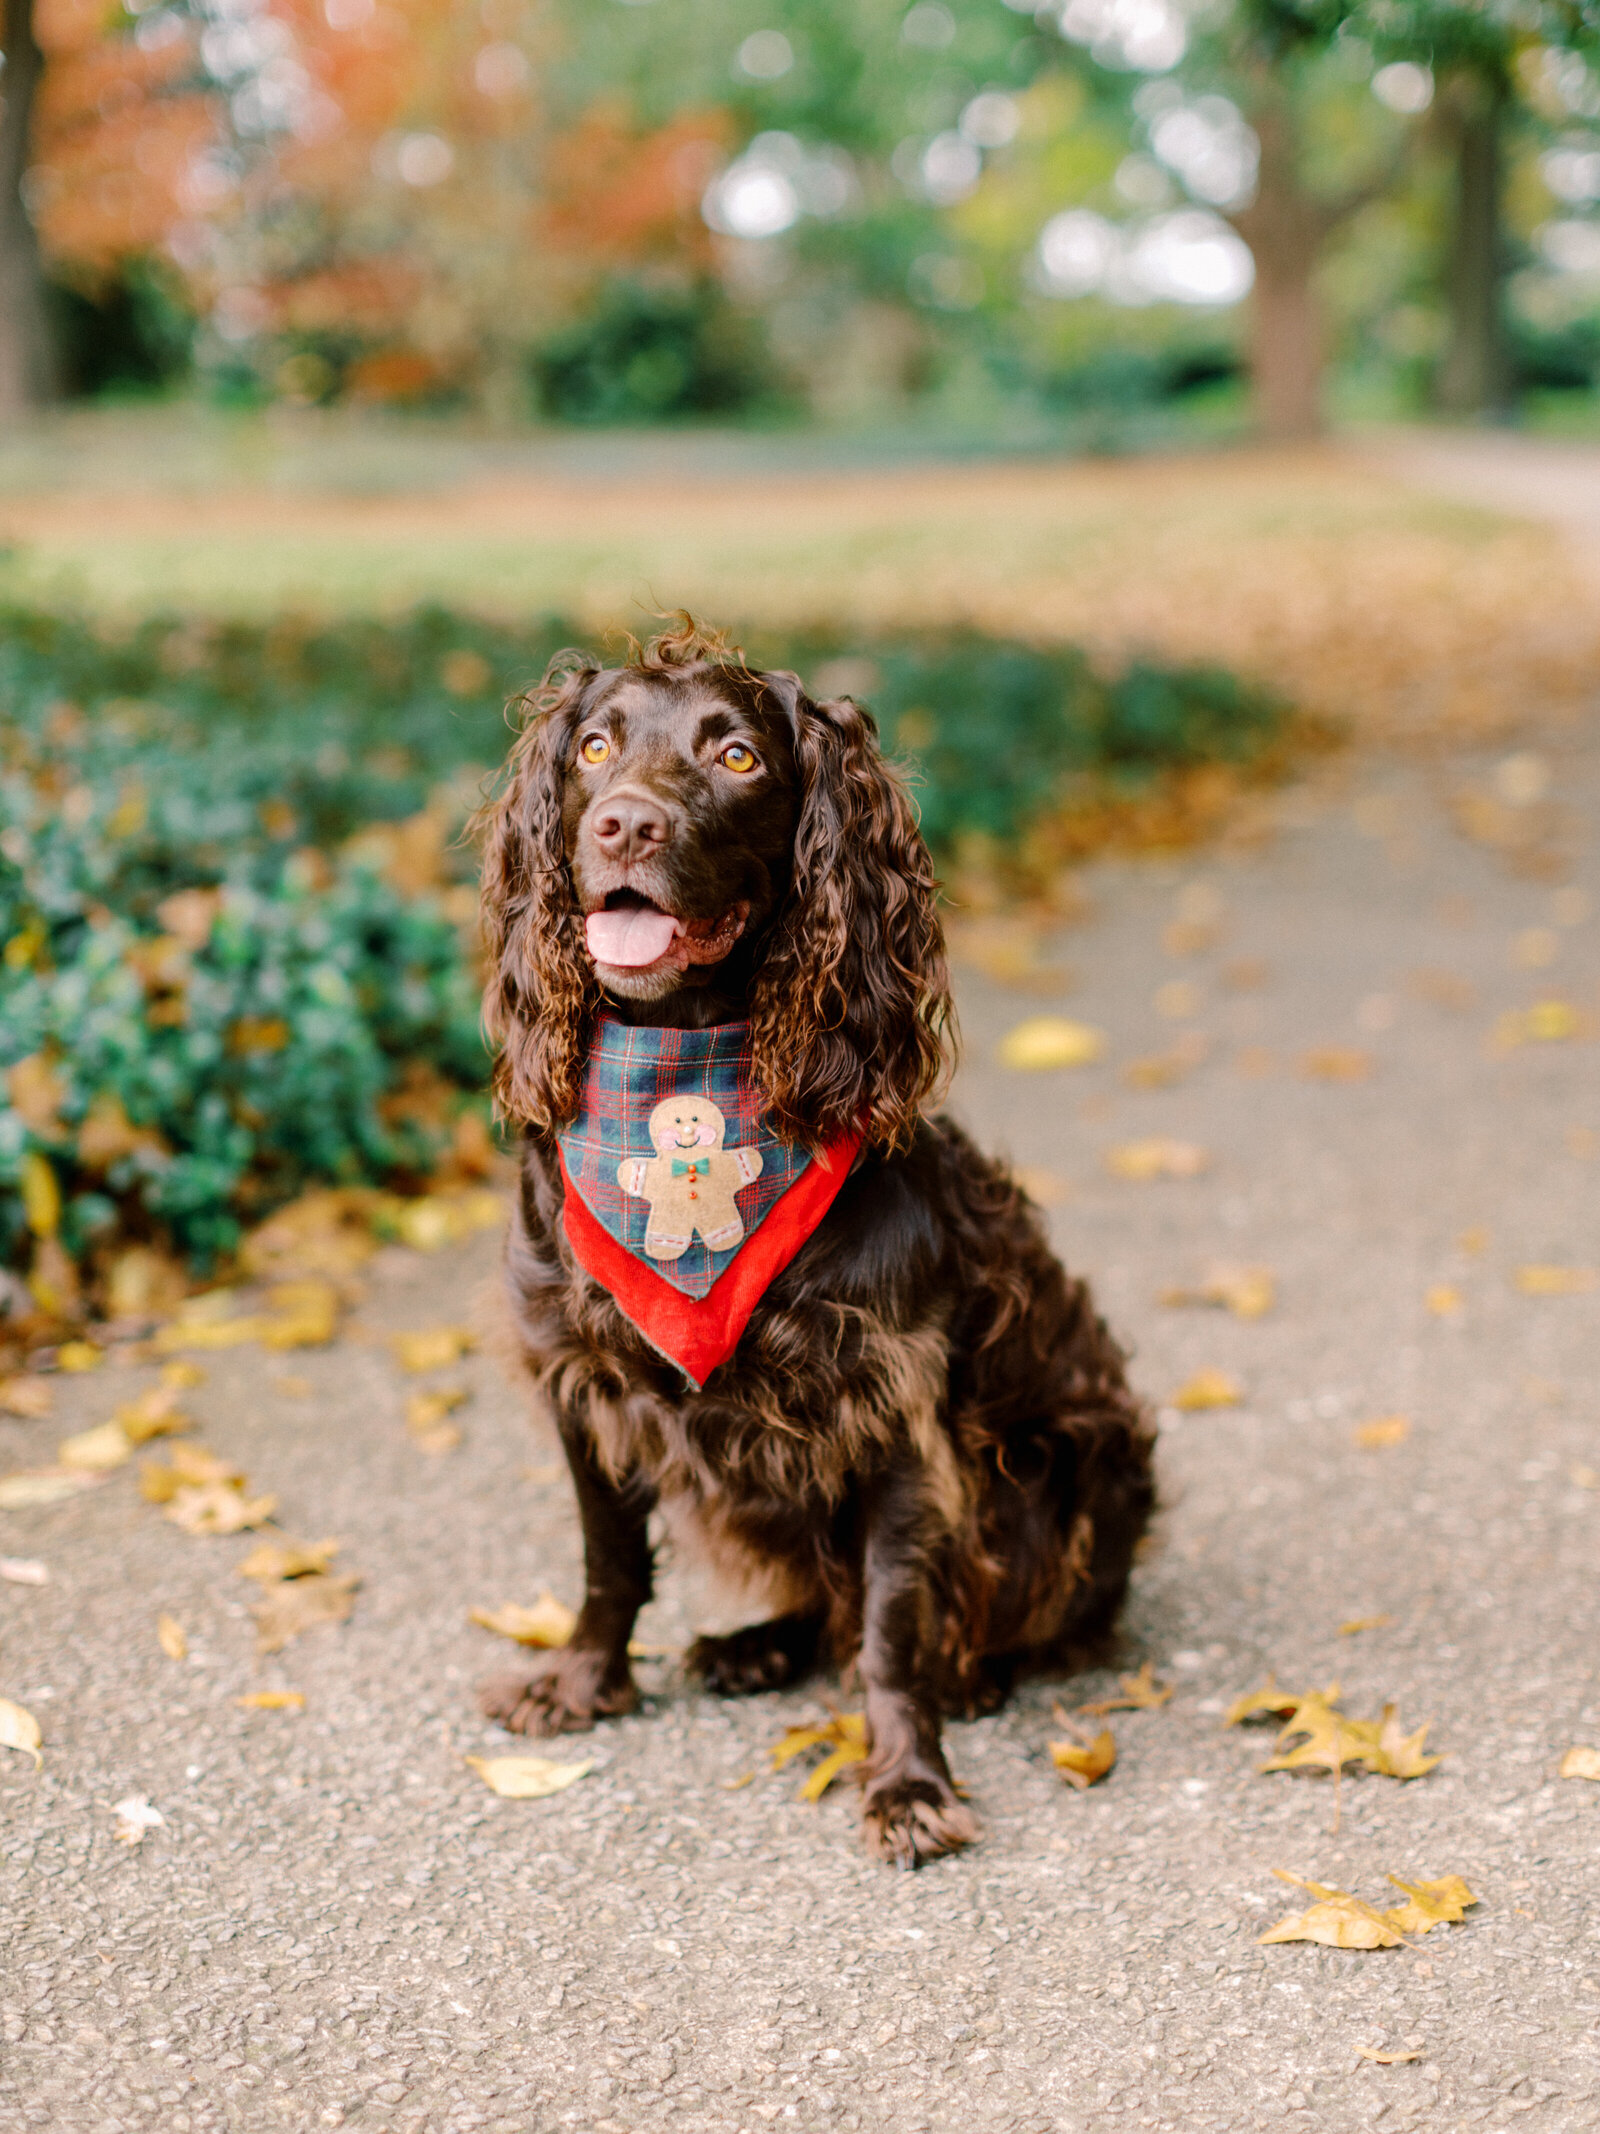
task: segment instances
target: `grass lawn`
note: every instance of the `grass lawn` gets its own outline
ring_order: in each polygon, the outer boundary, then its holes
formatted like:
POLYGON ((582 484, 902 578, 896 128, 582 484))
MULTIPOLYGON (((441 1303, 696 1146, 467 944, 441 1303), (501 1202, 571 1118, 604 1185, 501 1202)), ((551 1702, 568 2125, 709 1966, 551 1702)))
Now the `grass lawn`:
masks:
POLYGON ((383 427, 319 417, 200 421, 167 411, 78 416, 0 449, 0 595, 73 602, 112 616, 171 607, 222 613, 392 611, 428 598, 506 618, 558 609, 592 624, 641 627, 652 609, 681 605, 742 628, 967 622, 994 632, 1081 642, 1097 653, 1217 661, 1374 733, 1499 735, 1532 714, 1575 711, 1592 693, 1600 646, 1600 599, 1552 532, 1427 497, 1386 478, 1372 448, 1271 451, 1238 448, 1175 458, 915 462, 861 442, 652 435, 495 441, 413 425, 383 427))

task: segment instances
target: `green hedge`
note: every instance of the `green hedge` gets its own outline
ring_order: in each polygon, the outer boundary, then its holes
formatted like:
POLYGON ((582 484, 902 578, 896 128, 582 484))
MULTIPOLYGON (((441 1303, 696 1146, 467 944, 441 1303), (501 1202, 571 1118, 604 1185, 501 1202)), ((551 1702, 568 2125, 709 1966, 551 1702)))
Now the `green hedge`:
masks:
MULTIPOLYGON (((450 1140, 454 1107, 479 1103, 486 1070, 472 961, 472 858, 455 836, 508 743, 504 706, 579 629, 552 618, 515 630, 439 611, 318 628, 291 619, 265 626, 156 617, 127 629, 63 614, 12 609, 0 623, 0 1258, 49 1289, 40 1267, 100 1268, 128 1240, 149 1240, 203 1271, 233 1250, 244 1226, 316 1181, 421 1184, 450 1140)), ((875 704, 889 742, 916 760, 923 824, 937 847, 973 832, 1013 837, 1090 773, 1134 783, 1163 767, 1257 754, 1281 733, 1281 708, 1223 675, 1138 667, 1107 683, 1079 656, 957 633, 848 643, 822 633, 752 643, 752 657, 794 666, 820 686, 853 686, 875 704)))

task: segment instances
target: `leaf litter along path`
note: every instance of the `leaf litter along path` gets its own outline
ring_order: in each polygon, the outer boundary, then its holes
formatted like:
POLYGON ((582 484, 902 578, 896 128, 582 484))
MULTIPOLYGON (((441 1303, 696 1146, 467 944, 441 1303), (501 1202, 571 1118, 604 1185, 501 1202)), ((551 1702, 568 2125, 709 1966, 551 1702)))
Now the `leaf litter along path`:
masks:
MULTIPOLYGON (((0 2127, 267 2130, 345 2125, 400 2134, 644 2134, 656 2129, 1083 2130, 1369 2127, 1577 2129, 1600 2121, 1600 1787, 1557 1776, 1569 1748, 1600 1740, 1600 1492, 1573 1479, 1600 1471, 1600 1293, 1523 1294, 1518 1269, 1595 1263, 1600 1044, 1575 1039, 1495 1049, 1498 1018, 1549 997, 1600 1010, 1600 752, 1550 752, 1571 871, 1460 835, 1448 806, 1460 785, 1495 790, 1493 759, 1417 773, 1360 764, 1280 800, 1278 841, 1260 853, 1093 870, 1094 917, 1052 942, 1079 977, 1062 1010, 1108 1033, 1102 1058, 1032 1074, 1000 1065, 999 1042, 1039 998, 964 968, 962 1112, 984 1141, 1054 1180, 1051 1231, 1137 1351, 1137 1380, 1158 1396, 1213 1371, 1238 1383, 1240 1404, 1166 1419, 1160 1540, 1139 1564, 1121 1652, 1078 1681, 1028 1683, 1003 1715, 948 1730, 952 1761, 986 1833, 971 1854, 901 1878, 860 1852, 849 1772, 813 1807, 768 1756, 786 1731, 860 1704, 837 1682, 737 1704, 690 1693, 667 1656, 638 1662, 648 1709, 569 1742, 521 1744, 473 1718, 472 1685, 509 1654, 467 1611, 580 1597, 570 1489, 485 1345, 421 1375, 404 1372, 390 1336, 472 1323, 495 1244, 382 1256, 341 1340, 290 1359, 221 1350, 182 1397, 201 1441, 272 1495, 289 1536, 334 1538, 362 1581, 350 1618, 258 1657, 254 1582, 236 1571, 272 1532, 191 1536, 139 1499, 135 1461, 72 1498, 0 1514, 0 1553, 47 1569, 46 1584, 0 1582, 0 1693, 39 1720, 45 1758, 0 1757, 0 2127), (1269 1674, 1295 1691, 1340 1680, 1346 1712, 1398 1708, 1445 1760, 1410 1784, 1346 1773, 1337 1836, 1326 1774, 1260 1773, 1264 1747, 1221 1720, 1269 1674), (1277 1871, 1375 1903, 1459 1875, 1478 1903, 1410 1947, 1257 1945, 1289 1907, 1277 1871), (1080 1793, 1051 1767, 1052 1709, 1108 1700, 1148 1659, 1170 1702, 1113 1714, 1116 1766, 1080 1793), (1121 1068, 1174 1042, 1154 995, 1181 977, 1208 1047, 1178 1084, 1130 1089, 1121 1068), (465 1760, 541 1752, 594 1768, 550 1798, 499 1800, 465 1760), (1271 1270, 1274 1307, 1257 1318, 1163 1304, 1226 1266, 1271 1270), (1209 1151, 1204 1174, 1135 1183, 1106 1170, 1106 1148, 1163 1135, 1209 1151), (430 1457, 406 1426, 412 1395, 465 1386, 459 1448, 430 1457), (1188 954, 1172 917, 1197 881, 1221 898, 1214 940, 1188 954), (1296 1063, 1338 1045, 1372 1055, 1361 1082, 1308 1081, 1296 1063), (1360 1424, 1407 1415, 1403 1440, 1363 1449, 1360 1424), (1518 941, 1537 928, 1557 937, 1554 961, 1519 964, 1518 941), (163 1817, 128 1843, 115 1809, 133 1800, 163 1817), (162 1613, 184 1627, 183 1661, 157 1643, 162 1613), (1425 1301, 1443 1283, 1462 1299, 1447 1318, 1425 1301)), ((41 1466, 155 1375, 109 1370, 56 1379, 50 1416, 0 1419, 0 1470, 41 1466)), ((639 1643, 679 1649, 717 1604, 671 1565, 639 1643)))

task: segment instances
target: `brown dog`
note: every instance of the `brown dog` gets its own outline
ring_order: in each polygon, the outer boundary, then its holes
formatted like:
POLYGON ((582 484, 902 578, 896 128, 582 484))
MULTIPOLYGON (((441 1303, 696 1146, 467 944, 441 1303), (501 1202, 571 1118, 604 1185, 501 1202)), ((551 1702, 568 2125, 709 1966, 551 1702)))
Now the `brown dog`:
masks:
POLYGON ((485 1690, 484 1710, 518 1732, 550 1735, 635 1706, 627 1642, 651 1586, 650 1511, 668 1505, 729 1568, 767 1588, 773 1619, 693 1647, 689 1663, 715 1691, 745 1693, 791 1681, 824 1655, 858 1669, 871 1739, 861 1794, 868 1841, 907 1866, 971 1840, 977 1825, 955 1793, 941 1744, 941 1711, 993 1708, 1019 1663, 1059 1664, 1110 1626, 1152 1501, 1150 1428, 1084 1284, 1065 1275, 1018 1187, 947 1119, 924 1115, 951 1044, 950 1004, 932 868, 905 796, 879 755, 872 720, 850 700, 813 703, 792 673, 756 673, 686 622, 616 668, 568 655, 534 696, 501 793, 488 809, 484 901, 499 1103, 525 1131, 521 1183, 506 1264, 516 1329, 530 1373, 556 1416, 575 1483, 586 1545, 586 1595, 572 1643, 485 1690), (843 1148, 826 1213, 762 1290, 731 1353, 698 1384, 655 1346, 573 1248, 583 1225, 558 1137, 582 1110, 596 1032, 673 1050, 676 1032, 720 1032, 737 1025, 764 1130, 793 1155, 843 1148))

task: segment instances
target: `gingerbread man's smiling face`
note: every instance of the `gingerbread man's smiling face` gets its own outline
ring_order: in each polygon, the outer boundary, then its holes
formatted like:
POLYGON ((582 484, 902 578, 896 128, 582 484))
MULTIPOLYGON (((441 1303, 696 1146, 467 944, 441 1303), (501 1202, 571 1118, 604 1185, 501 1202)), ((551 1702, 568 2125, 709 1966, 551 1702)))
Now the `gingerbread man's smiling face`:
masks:
POLYGON ((664 1099, 651 1113, 648 1129, 651 1142, 660 1156, 670 1156, 676 1152, 697 1148, 720 1149, 725 1131, 725 1120, 718 1107, 707 1098, 686 1096, 664 1099))

